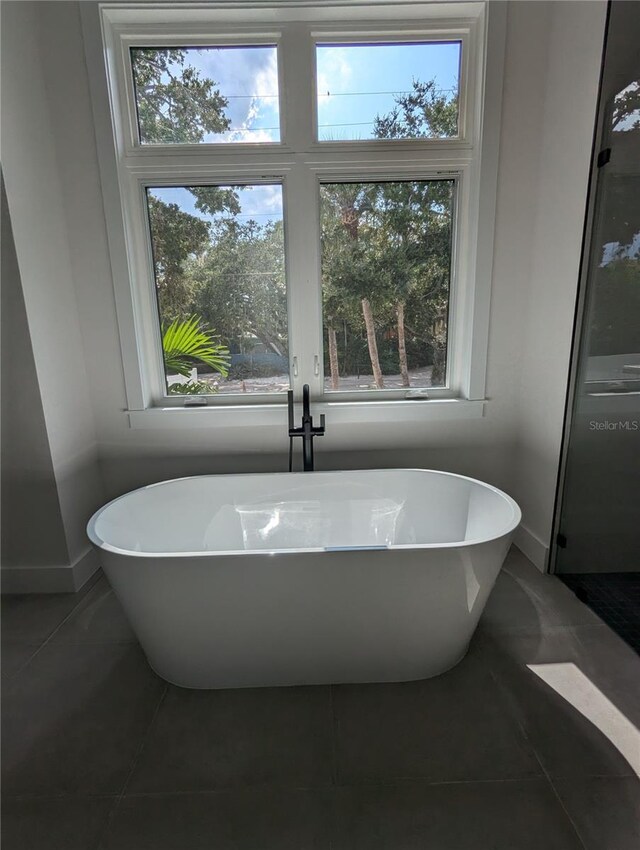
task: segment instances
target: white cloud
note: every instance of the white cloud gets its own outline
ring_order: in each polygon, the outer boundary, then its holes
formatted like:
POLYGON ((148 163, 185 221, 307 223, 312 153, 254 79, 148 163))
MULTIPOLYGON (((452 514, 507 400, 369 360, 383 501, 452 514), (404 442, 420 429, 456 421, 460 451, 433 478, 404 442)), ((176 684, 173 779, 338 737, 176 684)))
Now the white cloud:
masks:
POLYGON ((273 96, 278 94, 278 72, 276 51, 270 51, 267 55, 267 62, 257 67, 249 85, 250 91, 255 95, 250 99, 246 115, 241 125, 230 133, 229 140, 236 142, 251 142, 255 143, 270 142, 278 139, 278 130, 257 128, 253 126, 260 120, 274 128, 279 127, 278 98, 273 96))

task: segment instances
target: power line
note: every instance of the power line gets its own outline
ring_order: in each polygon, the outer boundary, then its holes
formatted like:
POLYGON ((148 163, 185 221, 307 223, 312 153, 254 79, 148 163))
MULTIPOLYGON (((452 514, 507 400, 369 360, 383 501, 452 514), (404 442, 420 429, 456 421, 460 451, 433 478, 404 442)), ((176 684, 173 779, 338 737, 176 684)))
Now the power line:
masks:
POLYGON ((226 218, 221 217, 218 220, 230 221, 236 218, 241 217, 248 217, 252 218, 260 216, 266 216, 274 218, 277 217, 281 218, 283 213, 239 213, 226 218))
MULTIPOLYGON (((318 97, 368 96, 410 94, 415 90, 409 90, 382 91, 364 92, 317 92, 318 97)), ((236 95, 224 94, 223 96, 228 99, 250 99, 257 98, 261 99, 274 98, 279 98, 279 94, 268 95, 262 94, 236 95)), ((442 88, 433 90, 437 93, 444 93, 448 92, 457 93, 459 88, 442 88)))
POLYGON ((319 124, 317 128, 345 127, 350 126, 360 126, 371 125, 375 124, 375 121, 366 121, 362 122, 351 122, 343 123, 323 124, 319 124))
MULTIPOLYGON (((410 90, 359 92, 335 92, 317 93, 317 97, 363 96, 409 94, 415 90, 410 90)), ((279 98, 279 94, 222 94, 226 99, 250 99, 254 98, 269 99, 279 98)), ((438 93, 453 92, 458 93, 458 87, 454 88, 447 88, 433 89, 438 93)))
MULTIPOLYGON (((318 97, 358 96, 381 95, 412 94, 414 90, 409 90, 385 91, 363 92, 330 92, 322 93, 318 92, 318 97)), ((449 92, 458 92, 458 88, 442 88, 440 89, 434 89, 434 92, 440 93, 449 92)))
POLYGON ((230 128, 223 132, 230 133, 252 132, 267 131, 279 131, 281 127, 277 126, 278 127, 256 127, 248 128, 250 127, 240 128, 230 128))
POLYGON ((260 98, 264 99, 269 98, 279 98, 279 94, 245 94, 239 95, 223 94, 222 96, 227 99, 241 99, 260 98))

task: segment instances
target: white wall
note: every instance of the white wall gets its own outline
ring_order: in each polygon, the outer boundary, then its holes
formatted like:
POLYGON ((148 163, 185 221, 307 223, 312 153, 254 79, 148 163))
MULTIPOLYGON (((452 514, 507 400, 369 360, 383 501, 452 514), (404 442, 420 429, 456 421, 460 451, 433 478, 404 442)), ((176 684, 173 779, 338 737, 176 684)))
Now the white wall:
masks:
POLYGON ((1 228, 1 369, 2 405, 1 420, 1 501, 2 511, 1 560, 3 568, 3 583, 27 577, 32 578, 34 569, 42 578, 59 576, 59 570, 69 563, 68 552, 35 364, 33 355, 5 191, 2 181, 0 210, 1 228), (34 522, 39 530, 34 533, 34 522))
MULTIPOLYGON (((516 2, 509 5, 487 384, 487 408, 483 419, 432 424, 406 434, 400 449, 396 433, 387 433, 365 451, 345 451, 330 435, 317 442, 317 467, 428 466, 462 472, 504 487, 522 502, 528 531, 543 542, 548 542, 557 464, 589 156, 605 13, 605 2, 570 3, 516 2)), ((256 471, 286 468, 286 434, 245 428, 236 455, 221 450, 216 430, 164 431, 131 430, 128 425, 113 293, 78 3, 41 3, 35 17, 31 11, 13 12, 11 26, 30 29, 12 49, 18 69, 13 100, 3 102, 3 111, 22 113, 18 138, 28 135, 23 150, 12 152, 13 192, 8 193, 13 215, 25 220, 42 191, 35 176, 20 185, 22 176, 39 154, 44 160, 46 203, 36 210, 30 225, 54 241, 63 261, 42 296, 43 266, 28 276, 41 282, 24 294, 41 383, 50 388, 51 376, 44 380, 39 368, 46 351, 56 373, 69 366, 83 392, 63 393, 54 409, 53 430, 71 423, 85 449, 95 451, 94 433, 108 497, 147 482, 194 472, 256 471), (50 312, 72 314, 69 355, 48 328, 50 312), (39 110, 24 110, 34 87, 50 125, 43 129, 39 110), (45 83, 32 79, 30 50, 46 67, 45 83)), ((545 546, 532 553, 541 565, 545 546)))
POLYGON ((69 573, 61 589, 70 590, 97 566, 85 536, 86 519, 104 498, 98 463, 97 442, 70 256, 67 223, 49 99, 45 84, 49 71, 43 63, 40 36, 49 36, 41 29, 45 8, 63 8, 66 4, 34 4, 29 2, 2 4, 2 158, 8 200, 28 322, 69 559, 69 573))
MULTIPOLYGON (((567 386, 569 362, 599 80, 605 11, 604 3, 592 2, 558 2, 551 4, 549 34, 546 40, 544 92, 539 120, 536 188, 521 200, 532 205, 535 211, 530 233, 530 270, 522 306, 524 318, 521 341, 516 461, 511 492, 522 507, 524 517, 518 540, 527 554, 539 561, 550 540, 567 386)), ((515 12, 522 18, 523 36, 529 35, 531 48, 537 47, 525 23, 529 10, 521 10, 518 3, 515 12)))

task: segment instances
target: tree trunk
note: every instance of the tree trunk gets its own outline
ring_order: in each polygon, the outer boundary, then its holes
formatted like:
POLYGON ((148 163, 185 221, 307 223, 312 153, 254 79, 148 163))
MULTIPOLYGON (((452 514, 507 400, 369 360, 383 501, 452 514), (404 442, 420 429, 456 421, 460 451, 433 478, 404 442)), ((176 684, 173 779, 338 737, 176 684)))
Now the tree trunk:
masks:
POLYGON ((331 385, 333 390, 337 390, 339 387, 339 371, 337 347, 336 332, 332 326, 328 326, 327 330, 331 378, 331 385))
POLYGON ((434 323, 432 328, 433 338, 433 366, 431 376, 431 386, 439 386, 444 383, 446 362, 446 331, 444 318, 440 317, 434 323))
POLYGON ((373 316, 370 303, 367 298, 363 298, 361 303, 366 327, 369 352, 375 384, 377 388, 384 389, 384 383, 382 373, 380 368, 373 316))
POLYGON ((396 307, 397 315, 398 348, 400 369, 402 380, 403 387, 410 387, 406 349, 405 338, 404 311, 405 306, 403 302, 398 302, 396 307))
POLYGON ((446 349, 438 345, 434 350, 433 364, 431 376, 431 386, 440 386, 444 383, 446 356, 446 349))

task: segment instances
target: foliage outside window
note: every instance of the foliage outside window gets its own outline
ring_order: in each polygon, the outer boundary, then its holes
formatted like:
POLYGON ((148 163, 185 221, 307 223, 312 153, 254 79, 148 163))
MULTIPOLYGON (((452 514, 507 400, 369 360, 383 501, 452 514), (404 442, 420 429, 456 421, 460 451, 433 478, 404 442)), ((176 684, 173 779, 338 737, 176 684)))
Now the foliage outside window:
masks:
POLYGON ((309 382, 313 396, 346 401, 403 399, 409 391, 427 389, 429 398, 482 399, 489 276, 490 212, 480 220, 483 85, 485 78, 487 7, 480 3, 443 6, 434 17, 428 4, 406 7, 399 21, 384 10, 337 6, 331 22, 324 7, 307 8, 302 19, 288 7, 246 6, 241 14, 215 3, 182 7, 182 20, 147 3, 132 14, 116 7, 101 7, 115 150, 117 187, 107 204, 123 208, 124 240, 115 233, 114 266, 129 409, 178 406, 181 395, 208 395, 218 405, 265 401, 309 382), (476 310, 476 274, 481 265, 481 308, 476 310), (483 232, 483 258, 478 254, 479 232, 483 232), (128 271, 132 293, 124 291, 128 271))
MULTIPOLYGON (((322 293, 325 387, 329 391, 442 386, 445 382, 454 180, 321 184, 322 293)), ((148 187, 146 194, 161 326, 196 318, 215 331, 230 355, 223 371, 207 362, 195 363, 192 380, 186 385, 164 354, 168 392, 280 392, 289 388, 288 326, 281 186, 235 186, 148 187)), ((208 75, 217 67, 222 73, 228 49, 131 49, 140 141, 146 145, 223 141, 233 122, 229 97, 222 95, 220 82, 208 75)), ((389 50, 393 59, 405 59, 405 75, 411 74, 410 90, 385 93, 378 98, 389 110, 365 123, 372 139, 389 140, 456 137, 458 120, 457 93, 438 90, 435 79, 419 80, 406 52, 411 47, 415 59, 440 45, 342 46, 343 63, 362 61, 363 52, 371 53, 370 63, 389 50)), ((320 73, 331 87, 339 81, 332 78, 331 46, 318 46, 320 73)), ((265 93, 256 92, 244 117, 245 133, 256 128, 245 126, 259 117, 265 93)), ((252 57, 275 48, 247 48, 233 54, 252 57)), ((330 99, 365 94, 326 92, 330 99)))

